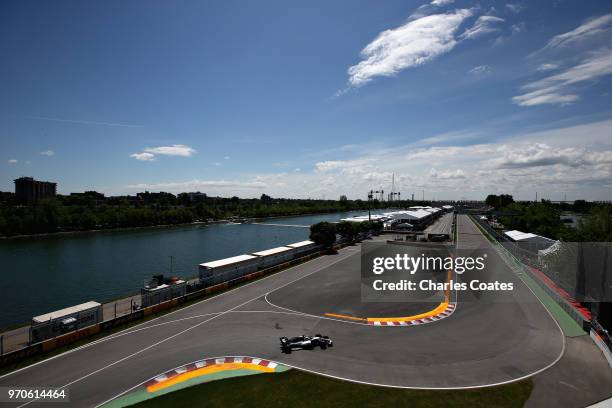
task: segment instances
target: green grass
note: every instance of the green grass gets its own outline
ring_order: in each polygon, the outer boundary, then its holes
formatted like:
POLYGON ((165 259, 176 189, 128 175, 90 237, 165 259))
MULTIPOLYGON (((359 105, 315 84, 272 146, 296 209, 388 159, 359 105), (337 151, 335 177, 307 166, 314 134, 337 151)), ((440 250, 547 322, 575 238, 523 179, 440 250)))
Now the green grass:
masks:
POLYGON ((269 407, 298 408, 325 407, 352 408, 365 406, 370 407, 418 407, 429 408, 440 407, 501 408, 522 407, 528 398, 533 388, 532 380, 527 380, 502 386, 469 390, 443 391, 411 390, 370 386, 338 380, 316 375, 294 369, 283 373, 265 374, 227 379, 202 384, 157 397, 131 406, 141 408, 171 407, 175 408, 214 407, 269 407))

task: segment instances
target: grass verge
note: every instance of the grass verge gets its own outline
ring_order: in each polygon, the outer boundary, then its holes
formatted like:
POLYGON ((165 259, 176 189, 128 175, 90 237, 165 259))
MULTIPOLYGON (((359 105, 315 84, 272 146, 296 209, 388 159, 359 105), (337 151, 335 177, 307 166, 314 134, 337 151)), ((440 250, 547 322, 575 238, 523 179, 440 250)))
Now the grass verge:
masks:
POLYGON ((420 408, 455 407, 486 408, 490 407, 509 408, 522 407, 531 393, 534 385, 530 379, 502 386, 468 390, 437 391, 429 390, 411 390, 371 386, 333 379, 293 369, 283 373, 267 374, 232 378, 201 384, 163 395, 131 406, 135 408, 146 408, 169 407, 177 408, 212 407, 290 407, 295 408, 312 406, 345 408, 363 407, 415 407, 420 408))

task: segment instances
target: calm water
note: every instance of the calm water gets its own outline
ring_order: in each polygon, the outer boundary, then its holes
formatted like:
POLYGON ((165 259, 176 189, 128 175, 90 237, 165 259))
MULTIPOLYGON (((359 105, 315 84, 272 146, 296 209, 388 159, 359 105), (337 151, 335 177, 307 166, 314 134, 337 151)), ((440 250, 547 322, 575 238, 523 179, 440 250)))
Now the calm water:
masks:
MULTIPOLYGON (((194 225, 170 228, 90 233, 47 237, 6 240, 0 240, 0 261, 2 266, 0 273, 0 327, 29 321, 33 316, 91 300, 102 302, 138 292, 144 281, 154 274, 170 274, 170 256, 173 257, 173 274, 185 277, 197 276, 197 265, 203 262, 271 248, 307 239, 309 232, 308 228, 257 225, 217 224, 212 225, 194 225)), ((278 224, 309 225, 321 221, 336 221, 340 218, 363 213, 352 212, 331 214, 270 219, 262 222, 278 224)))

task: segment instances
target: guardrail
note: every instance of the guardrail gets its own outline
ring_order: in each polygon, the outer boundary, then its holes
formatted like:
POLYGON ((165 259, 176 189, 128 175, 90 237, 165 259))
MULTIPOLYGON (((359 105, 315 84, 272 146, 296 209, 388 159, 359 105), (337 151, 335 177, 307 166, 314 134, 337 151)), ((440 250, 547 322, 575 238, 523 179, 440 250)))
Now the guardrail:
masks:
POLYGON ((583 310, 576 307, 577 302, 571 298, 567 299, 560 292, 560 288, 550 286, 555 284, 550 279, 548 284, 544 281, 543 277, 538 274, 532 265, 527 265, 523 262, 524 257, 519 256, 525 251, 517 247, 488 225, 472 215, 468 215, 475 223, 489 238, 503 256, 523 273, 529 276, 575 321, 588 333, 591 327, 591 318, 585 314, 583 310), (513 245, 517 250, 517 254, 513 253, 513 245))
MULTIPOLYGON (((0 355, 0 367, 17 363, 26 358, 46 353, 61 347, 70 345, 76 342, 101 333, 110 331, 118 327, 141 320, 148 316, 160 313, 181 305, 227 289, 248 281, 254 280, 310 260, 322 255, 326 252, 320 249, 313 252, 286 262, 224 282, 215 285, 200 289, 179 297, 154 305, 136 310, 132 310, 127 314, 109 319, 99 323, 37 343, 0 355)), ((332 247, 337 250, 342 248, 349 244, 339 244, 332 247)))

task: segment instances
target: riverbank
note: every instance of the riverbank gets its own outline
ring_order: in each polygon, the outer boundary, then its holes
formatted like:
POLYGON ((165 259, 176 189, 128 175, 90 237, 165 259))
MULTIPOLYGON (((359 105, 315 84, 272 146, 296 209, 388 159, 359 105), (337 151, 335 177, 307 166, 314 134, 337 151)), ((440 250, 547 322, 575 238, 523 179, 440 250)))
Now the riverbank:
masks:
MULTIPOLYGON (((129 227, 104 228, 85 230, 63 231, 45 233, 25 234, 10 236, 0 236, 0 241, 5 240, 52 237, 109 232, 133 231, 144 230, 149 230, 188 226, 193 225, 210 225, 231 223, 237 220, 256 221, 297 217, 303 217, 344 213, 344 212, 333 211, 329 212, 307 213, 259 217, 239 217, 215 220, 207 221, 196 221, 188 223, 164 224, 148 226, 129 227)), ((348 210, 347 212, 362 212, 367 210, 348 210)), ((376 209, 373 211, 379 211, 382 209, 376 209)))
POLYGON ((152 229, 158 229, 196 225, 221 224, 231 222, 228 220, 217 220, 213 221, 195 221, 190 223, 168 224, 164 224, 149 226, 129 227, 106 228, 86 230, 62 231, 47 233, 25 234, 10 236, 0 236, 0 240, 26 239, 31 238, 39 238, 50 237, 67 236, 108 232, 134 231, 152 229))

